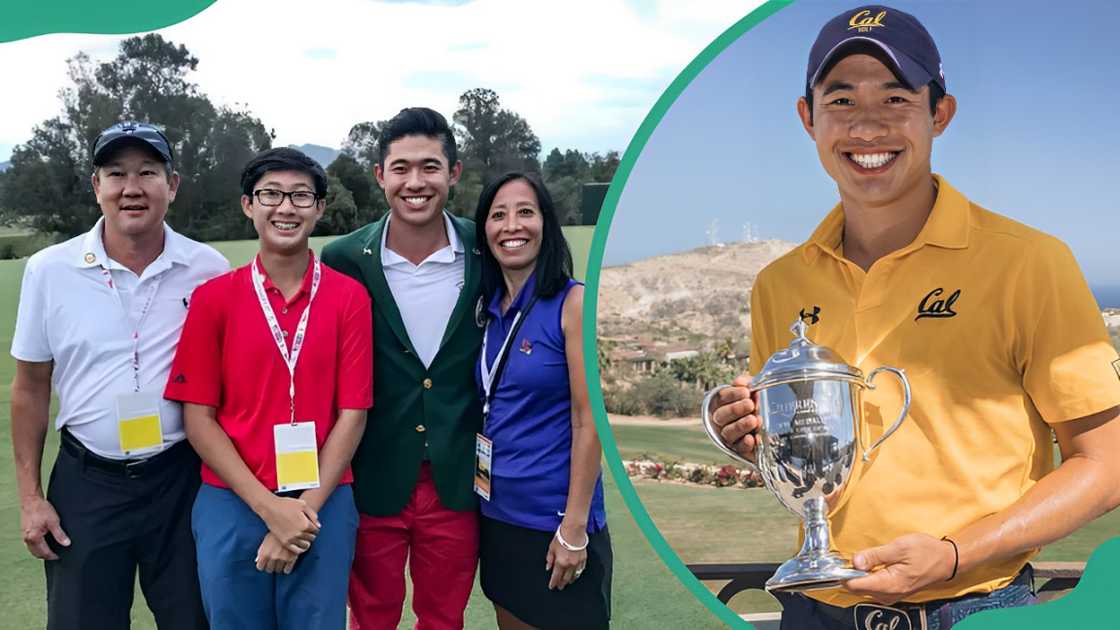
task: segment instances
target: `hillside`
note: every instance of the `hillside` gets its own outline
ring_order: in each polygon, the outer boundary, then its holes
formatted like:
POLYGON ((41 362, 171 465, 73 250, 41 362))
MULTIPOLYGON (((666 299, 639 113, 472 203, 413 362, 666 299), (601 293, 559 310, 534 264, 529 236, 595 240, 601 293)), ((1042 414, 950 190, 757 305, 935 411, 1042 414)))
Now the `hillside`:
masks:
MULTIPOLYGON (((713 349, 725 339, 730 339, 737 354, 746 351, 750 328, 749 295, 758 272, 770 262, 796 246, 792 243, 776 240, 735 243, 650 258, 628 264, 602 268, 600 280, 597 318, 599 345, 608 359, 624 361, 639 369, 651 369, 652 365, 641 365, 649 360, 658 363, 713 349)), ((1114 344, 1120 351, 1120 308, 1103 308, 1102 315, 1114 344)))
POLYGON ((603 268, 599 290, 598 322, 599 338, 614 341, 616 350, 652 350, 654 346, 684 350, 702 350, 723 339, 731 338, 737 347, 747 338, 749 329, 749 294, 758 272, 768 263, 793 248, 794 244, 776 240, 769 240, 700 248, 685 252, 650 258, 625 265, 603 268))
POLYGON ((294 145, 288 145, 303 152, 318 162, 324 168, 328 167, 341 152, 339 150, 319 145, 311 144, 294 145))

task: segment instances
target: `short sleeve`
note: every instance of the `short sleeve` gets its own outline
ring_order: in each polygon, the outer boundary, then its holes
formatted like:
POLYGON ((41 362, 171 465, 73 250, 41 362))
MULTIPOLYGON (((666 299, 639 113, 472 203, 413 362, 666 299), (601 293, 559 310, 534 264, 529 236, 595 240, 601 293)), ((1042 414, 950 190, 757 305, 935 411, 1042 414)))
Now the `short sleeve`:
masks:
POLYGON ((214 407, 218 407, 221 400, 221 365, 224 330, 223 301, 219 283, 231 276, 225 275, 199 286, 193 293, 183 329, 172 365, 164 395, 165 399, 214 407))
POLYGON ((353 280, 345 276, 339 276, 347 285, 349 296, 339 331, 338 373, 336 398, 340 409, 367 409, 373 406, 373 346, 371 301, 365 290, 353 280))
POLYGON ((25 266, 20 292, 15 329, 10 353, 15 359, 28 362, 47 362, 54 358, 47 333, 48 319, 46 293, 46 280, 43 276, 43 271, 38 264, 38 260, 33 257, 25 266))
POLYGON ((1018 310, 1023 315, 1016 345, 1018 362, 1022 370, 1024 387, 1046 422, 1056 423, 1088 416, 1120 404, 1120 363, 1107 333, 1101 311, 1068 247, 1054 238, 1033 249, 1024 269, 1016 297, 1021 303, 1018 310))

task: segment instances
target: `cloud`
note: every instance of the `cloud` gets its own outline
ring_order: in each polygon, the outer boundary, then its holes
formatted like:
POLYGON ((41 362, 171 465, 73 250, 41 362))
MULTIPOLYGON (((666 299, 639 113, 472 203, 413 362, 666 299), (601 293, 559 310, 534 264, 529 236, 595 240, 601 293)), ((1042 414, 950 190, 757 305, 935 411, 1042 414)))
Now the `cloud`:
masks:
MULTIPOLYGON (((307 142, 338 147, 354 122, 388 118, 405 106, 424 104, 450 115, 457 107, 458 95, 471 87, 495 88, 505 105, 525 117, 548 149, 557 146, 589 150, 622 149, 660 93, 684 66, 722 31, 759 4, 761 0, 710 0, 700 4, 665 1, 638 3, 621 0, 574 0, 564 3, 528 3, 515 0, 477 0, 467 3, 376 2, 358 0, 312 3, 301 0, 275 0, 266 5, 240 0, 221 0, 195 18, 159 31, 166 38, 185 45, 200 61, 194 78, 209 97, 219 104, 243 103, 277 133, 276 144, 307 142), (261 76, 310 83, 319 87, 308 94, 262 89, 261 76)), ((9 89, 0 126, 0 143, 19 143, 28 139, 32 126, 60 109, 56 93, 66 82, 64 59, 83 49, 99 60, 111 58, 121 37, 54 35, 0 45, 0 79, 9 89)))

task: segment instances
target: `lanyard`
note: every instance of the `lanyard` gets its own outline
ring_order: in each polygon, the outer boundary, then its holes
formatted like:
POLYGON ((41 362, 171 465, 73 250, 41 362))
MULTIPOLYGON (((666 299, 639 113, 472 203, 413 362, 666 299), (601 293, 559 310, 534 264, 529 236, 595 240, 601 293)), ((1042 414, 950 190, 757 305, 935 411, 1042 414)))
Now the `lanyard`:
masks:
POLYGON ((484 427, 483 431, 485 434, 485 425, 489 415, 490 403, 494 393, 493 388, 499 380, 507 361, 509 344, 519 330, 521 325, 537 301, 538 296, 534 295, 528 305, 517 313, 495 359, 493 371, 487 364, 487 347, 489 327, 484 332, 480 357, 480 369, 484 395, 483 409, 484 427))
POLYGON ((252 264, 252 279, 255 292, 262 310, 290 376, 289 396, 290 400, 290 424, 295 425, 294 405, 295 395, 295 368, 302 348, 309 317, 310 308, 318 289, 321 276, 321 268, 319 258, 314 258, 311 290, 308 303, 300 317, 290 353, 284 340, 284 332, 280 326, 263 287, 264 278, 257 265, 256 258, 252 264))
MULTIPOLYGON (((134 391, 139 392, 141 388, 140 379, 140 359, 139 355, 140 335, 141 328, 151 308, 154 299, 164 275, 160 274, 151 281, 151 287, 145 300, 139 316, 131 333, 132 343, 131 361, 133 370, 134 384, 134 391)), ((130 319, 130 313, 126 310, 118 289, 112 278, 110 269, 102 265, 100 270, 106 279, 108 287, 113 291, 118 303, 125 315, 126 319, 130 319)))

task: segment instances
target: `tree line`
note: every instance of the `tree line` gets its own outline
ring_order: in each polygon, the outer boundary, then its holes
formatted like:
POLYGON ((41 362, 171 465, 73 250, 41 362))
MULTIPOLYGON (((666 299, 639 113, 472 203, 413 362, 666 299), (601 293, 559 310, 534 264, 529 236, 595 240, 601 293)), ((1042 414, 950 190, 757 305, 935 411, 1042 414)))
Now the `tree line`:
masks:
MULTIPOLYGON (((239 177, 242 166, 257 152, 270 148, 277 134, 243 105, 216 106, 190 77, 200 62, 186 47, 150 34, 122 40, 116 58, 97 63, 82 51, 67 61, 69 84, 60 92, 61 112, 35 126, 30 140, 13 148, 10 169, 0 174, 0 223, 17 221, 41 232, 70 236, 85 231, 101 215, 92 191, 90 147, 100 130, 123 119, 147 120, 163 127, 175 151, 175 166, 184 181, 166 219, 174 229, 200 241, 254 238, 253 228, 239 209, 239 177)), ((510 169, 540 173, 552 193, 564 223, 578 223, 583 182, 609 182, 620 162, 617 150, 601 154, 553 148, 541 164, 542 143, 521 115, 503 107, 496 91, 478 87, 462 94, 452 120, 465 173, 448 204, 453 213, 470 216, 484 184, 510 169)), ((388 207, 372 173, 382 121, 361 121, 351 128, 338 157, 326 168, 329 182, 326 211, 315 234, 343 234, 383 216, 388 207)))

